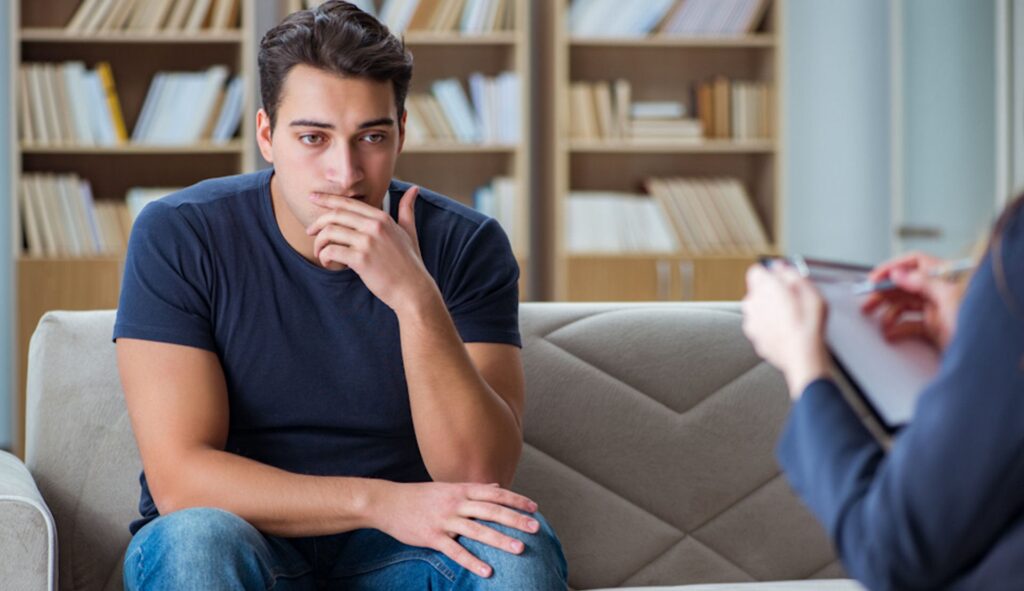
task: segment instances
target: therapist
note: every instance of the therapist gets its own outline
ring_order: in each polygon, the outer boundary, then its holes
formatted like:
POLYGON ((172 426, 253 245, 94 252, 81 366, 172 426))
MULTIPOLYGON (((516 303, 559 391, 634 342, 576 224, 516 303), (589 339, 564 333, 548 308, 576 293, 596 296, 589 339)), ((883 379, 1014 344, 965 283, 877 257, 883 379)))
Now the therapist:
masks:
POLYGON ((890 339, 925 338, 942 352, 941 371, 920 396, 913 421, 896 436, 888 454, 869 433, 829 377, 828 355, 822 338, 827 308, 814 286, 790 268, 752 266, 747 275, 748 294, 743 303, 744 331, 759 354, 784 373, 794 405, 776 452, 790 483, 826 528, 849 574, 871 589, 1024 589, 1024 202, 1018 197, 1001 216, 982 259, 961 298, 956 287, 927 273, 943 262, 923 255, 911 255, 886 263, 872 272, 872 280, 892 279, 901 289, 865 299, 865 313, 881 314, 883 329, 890 339))

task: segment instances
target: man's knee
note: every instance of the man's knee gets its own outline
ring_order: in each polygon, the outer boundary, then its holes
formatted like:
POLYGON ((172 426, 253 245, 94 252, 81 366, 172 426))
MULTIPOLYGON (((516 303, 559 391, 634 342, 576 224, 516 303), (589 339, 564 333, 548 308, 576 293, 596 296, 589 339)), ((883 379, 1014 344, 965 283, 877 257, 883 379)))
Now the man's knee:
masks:
POLYGON ((170 551, 172 547, 211 548, 219 548, 223 550, 226 546, 242 541, 255 541, 261 536, 253 526, 235 514, 220 509, 210 508, 192 508, 175 512, 159 518, 138 533, 145 538, 141 542, 147 545, 156 543, 170 551))
POLYGON ((157 519, 138 532, 129 547, 125 557, 125 584, 130 589, 142 581, 156 579, 183 584, 198 577, 214 581, 219 576, 231 576, 229 570, 240 568, 260 571, 258 555, 263 541, 261 534, 249 523, 230 512, 209 508, 193 508, 175 512, 157 519))
POLYGON ((495 589, 529 588, 543 591, 566 588, 567 569, 561 545, 555 533, 542 515, 536 512, 535 517, 540 524, 539 530, 535 533, 529 533, 502 525, 484 521, 482 523, 510 537, 520 540, 524 543, 524 550, 519 554, 514 554, 462 537, 462 543, 475 555, 492 567, 493 573, 490 578, 477 581, 486 589, 489 584, 495 589), (531 583, 525 587, 518 587, 518 583, 531 583))

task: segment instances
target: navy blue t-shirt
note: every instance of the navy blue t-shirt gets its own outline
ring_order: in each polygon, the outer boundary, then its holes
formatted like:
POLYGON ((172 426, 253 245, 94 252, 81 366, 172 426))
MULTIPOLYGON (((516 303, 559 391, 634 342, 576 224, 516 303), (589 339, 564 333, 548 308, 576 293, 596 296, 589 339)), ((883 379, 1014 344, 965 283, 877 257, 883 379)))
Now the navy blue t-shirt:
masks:
MULTIPOLYGON (((204 181, 146 206, 133 225, 113 337, 150 340, 200 348, 217 353, 226 379, 231 416, 226 451, 298 474, 370 477, 402 482, 430 481, 415 438, 402 359, 396 314, 370 291, 353 270, 329 271, 308 261, 288 244, 276 223, 269 189, 273 168, 261 172, 204 181)), ((460 336, 465 341, 521 345, 518 324, 518 267, 504 232, 494 220, 438 194, 421 189, 414 213, 424 265, 437 283, 460 336)), ((131 524, 132 534, 158 515, 143 473, 139 520, 131 524)), ((395 218, 407 184, 393 181, 389 187, 391 216, 395 218)))

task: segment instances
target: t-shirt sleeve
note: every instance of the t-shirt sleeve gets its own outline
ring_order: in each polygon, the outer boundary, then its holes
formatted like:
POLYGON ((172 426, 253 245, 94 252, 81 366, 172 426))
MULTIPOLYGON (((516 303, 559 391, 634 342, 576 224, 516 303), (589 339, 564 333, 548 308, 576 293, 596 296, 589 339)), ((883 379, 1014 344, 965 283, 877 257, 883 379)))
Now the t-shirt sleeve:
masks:
POLYGON ((464 342, 484 342, 510 344, 521 347, 521 340, 518 323, 519 290, 518 286, 519 268, 508 239, 498 223, 492 219, 488 219, 477 228, 460 250, 442 287, 442 292, 450 314, 459 333, 464 342))
POLYGON ((146 206, 134 223, 129 241, 113 338, 131 338, 176 344, 216 351, 211 319, 212 271, 209 254, 196 223, 188 219, 178 207, 158 201, 146 206))

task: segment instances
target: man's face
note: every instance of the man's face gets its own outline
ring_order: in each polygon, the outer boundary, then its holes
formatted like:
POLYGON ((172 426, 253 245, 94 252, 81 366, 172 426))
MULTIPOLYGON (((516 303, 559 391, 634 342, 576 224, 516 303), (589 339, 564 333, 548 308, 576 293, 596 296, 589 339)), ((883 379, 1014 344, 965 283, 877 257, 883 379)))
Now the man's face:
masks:
POLYGON ((381 207, 404 140, 398 120, 392 83, 359 78, 345 77, 305 65, 297 65, 290 70, 283 85, 273 134, 266 113, 261 110, 257 119, 259 147, 264 158, 274 165, 278 193, 294 217, 306 228, 327 210, 308 200, 312 192, 357 198, 375 207, 381 207))

